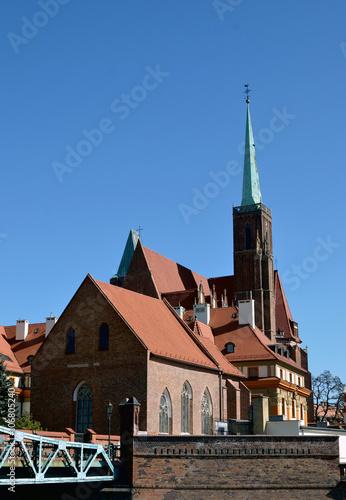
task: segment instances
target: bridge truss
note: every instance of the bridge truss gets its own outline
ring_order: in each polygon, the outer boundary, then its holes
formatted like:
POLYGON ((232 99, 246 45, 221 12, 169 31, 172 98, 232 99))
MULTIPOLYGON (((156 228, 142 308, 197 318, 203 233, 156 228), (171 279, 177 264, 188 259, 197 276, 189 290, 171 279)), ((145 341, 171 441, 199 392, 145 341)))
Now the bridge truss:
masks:
POLYGON ((0 426, 0 432, 3 436, 0 445, 0 486, 14 484, 18 485, 31 484, 67 483, 85 482, 114 481, 114 476, 117 469, 108 456, 103 445, 97 444, 80 443, 60 440, 14 430, 0 426))

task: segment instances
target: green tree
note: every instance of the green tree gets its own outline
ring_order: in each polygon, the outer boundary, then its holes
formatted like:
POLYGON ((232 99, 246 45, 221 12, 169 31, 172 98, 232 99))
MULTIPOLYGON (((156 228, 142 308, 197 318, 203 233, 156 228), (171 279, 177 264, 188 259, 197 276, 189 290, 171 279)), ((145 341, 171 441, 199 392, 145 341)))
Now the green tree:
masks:
POLYGON ((22 416, 16 419, 16 423, 15 425, 16 429, 25 430, 44 430, 42 427, 40 422, 33 419, 33 415, 26 411, 27 412, 24 412, 22 416))
POLYGON ((334 415, 333 420, 336 422, 342 419, 342 413, 344 397, 343 395, 344 385, 338 376, 333 376, 330 371, 326 370, 316 377, 312 376, 312 388, 315 406, 315 421, 317 421, 317 417, 318 407, 320 410, 321 421, 325 421, 328 410, 334 409, 334 415))
POLYGON ((0 354, 0 425, 7 426, 5 420, 8 416, 8 409, 9 393, 8 389, 13 387, 13 381, 8 375, 4 364, 3 355, 0 354))

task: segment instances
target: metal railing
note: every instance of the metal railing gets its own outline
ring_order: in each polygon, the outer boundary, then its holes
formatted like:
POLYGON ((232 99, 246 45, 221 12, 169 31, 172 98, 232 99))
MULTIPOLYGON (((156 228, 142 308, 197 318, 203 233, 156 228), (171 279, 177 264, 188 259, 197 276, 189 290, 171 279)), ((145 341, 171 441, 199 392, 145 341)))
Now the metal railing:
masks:
POLYGON ((115 471, 119 469, 113 465, 118 460, 119 454, 118 447, 111 444, 110 457, 108 457, 107 451, 103 445, 99 444, 79 443, 50 438, 20 431, 0 426, 0 432, 4 438, 0 443, 0 485, 21 484, 73 483, 78 482, 107 481, 114 481, 115 471))

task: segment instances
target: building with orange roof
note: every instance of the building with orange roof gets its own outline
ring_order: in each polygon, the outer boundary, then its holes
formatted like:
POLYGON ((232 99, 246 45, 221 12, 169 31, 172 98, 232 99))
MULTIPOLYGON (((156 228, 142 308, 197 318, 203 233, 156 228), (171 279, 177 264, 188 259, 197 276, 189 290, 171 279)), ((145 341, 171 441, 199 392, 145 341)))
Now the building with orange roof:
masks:
POLYGON ((204 277, 142 246, 138 232, 135 239, 132 232, 132 247, 124 249, 128 264, 120 282, 112 278, 111 283, 140 293, 167 300, 184 318, 188 325, 203 338, 209 338, 229 361, 243 371, 247 379, 245 383, 254 396, 268 397, 268 416, 281 415, 286 418, 299 418, 305 422, 313 422, 313 409, 311 391, 311 377, 308 367, 307 350, 302 348, 297 324, 293 319, 278 270, 274 270, 273 260, 272 213, 262 202, 249 107, 247 101, 247 115, 242 198, 241 205, 233 208, 234 275, 209 278, 204 277), (237 305, 253 302, 253 318, 240 325, 237 305), (230 353, 232 343, 236 348, 230 353))
MULTIPOLYGON (((127 397, 135 397, 141 404, 140 429, 148 433, 201 434, 213 433, 228 420, 248 420, 252 394, 254 429, 263 433, 267 419, 276 418, 309 421, 310 376, 306 350, 302 349, 298 326, 293 319, 278 271, 274 271, 271 211, 262 203, 249 107, 247 113, 242 203, 233 209, 234 275, 207 278, 143 246, 138 233, 131 230, 117 273, 108 284, 96 280, 88 275, 37 352, 32 364, 32 407, 34 415, 48 429, 60 430, 68 426, 82 434, 90 427, 101 434, 108 428, 106 406, 110 400, 114 406, 127 397)), ((120 422, 116 411, 112 420, 112 433, 118 434, 120 422)))
MULTIPOLYGON (((246 377, 223 356, 211 338, 191 329, 167 301, 98 281, 88 274, 37 353, 32 364, 32 412, 45 428, 57 431, 70 427, 83 434, 89 427, 100 433, 107 433, 108 425, 106 408, 109 400, 116 408, 125 397, 135 397, 141 404, 140 429, 148 433, 189 434, 214 434, 219 422, 226 423, 228 417, 247 419, 251 393, 242 382, 246 377)), ((111 433, 120 434, 120 425, 118 412, 114 411, 111 433)))
POLYGON ((4 361, 6 370, 14 382, 15 391, 17 398, 17 415, 21 417, 25 411, 30 413, 31 389, 31 367, 33 359, 53 325, 58 319, 54 317, 50 317, 46 319, 46 323, 29 324, 28 320, 18 320, 16 325, 8 326, 0 326, 0 356, 4 361))

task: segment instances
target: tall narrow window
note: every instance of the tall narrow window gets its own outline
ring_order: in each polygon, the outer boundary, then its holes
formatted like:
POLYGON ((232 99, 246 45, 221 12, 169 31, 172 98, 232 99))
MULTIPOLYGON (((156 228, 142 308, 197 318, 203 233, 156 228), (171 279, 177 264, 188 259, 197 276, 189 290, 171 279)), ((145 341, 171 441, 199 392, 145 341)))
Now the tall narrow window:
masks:
POLYGON ((181 396, 181 432, 186 433, 191 433, 191 420, 192 419, 191 412, 192 393, 190 385, 186 382, 185 382, 182 389, 181 396))
POLYGON ((101 327, 100 329, 99 336, 99 349, 102 350, 108 350, 109 346, 109 329, 108 325, 104 323, 101 327))
POLYGON ((245 228, 245 248, 246 250, 250 250, 251 248, 251 231, 250 224, 248 223, 246 223, 245 228))
POLYGON ((167 433, 165 434, 171 433, 171 403, 169 394, 167 388, 166 388, 161 396, 160 400, 159 417, 159 432, 162 433, 167 433))
POLYGON ((284 415, 286 414, 285 405, 285 399, 286 398, 282 397, 281 404, 281 414, 284 415))
POLYGON ((208 389, 207 388, 204 392, 201 403, 201 430, 202 434, 212 434, 212 428, 211 424, 212 420, 212 408, 210 396, 208 389))
POLYGON ((74 353, 75 351, 75 330, 72 328, 71 327, 68 331, 66 341, 66 353, 74 353))
POLYGON ((296 417, 295 401, 296 400, 292 400, 292 419, 295 419, 296 417))
POLYGON ((77 423, 76 427, 78 433, 85 433, 87 428, 92 428, 92 415, 93 397, 91 389, 85 382, 79 387, 77 395, 77 423))

